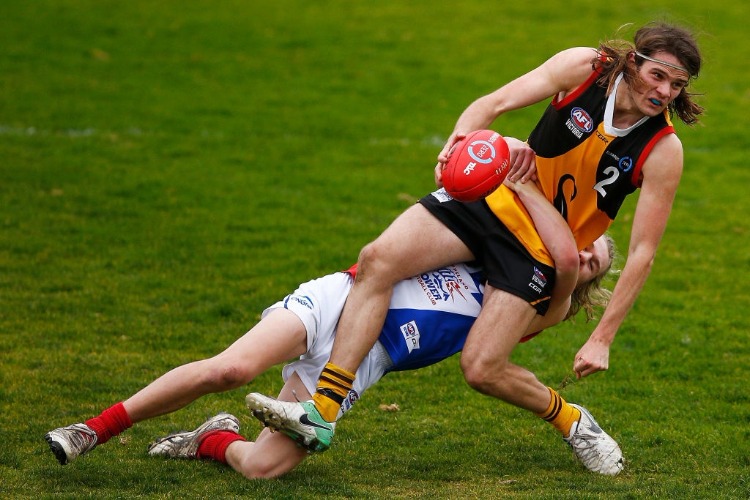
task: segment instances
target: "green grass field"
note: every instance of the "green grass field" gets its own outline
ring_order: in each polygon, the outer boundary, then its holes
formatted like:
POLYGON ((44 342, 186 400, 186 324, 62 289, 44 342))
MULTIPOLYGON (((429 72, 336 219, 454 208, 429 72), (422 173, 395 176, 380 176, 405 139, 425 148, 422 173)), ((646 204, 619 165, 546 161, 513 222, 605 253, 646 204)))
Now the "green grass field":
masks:
MULTIPOLYGON (((0 410, 0 495, 4 498, 190 498, 416 497, 455 498, 745 498, 750 497, 750 320, 748 226, 750 170, 746 167, 748 88, 747 2, 716 6, 699 1, 559 2, 364 2, 283 0, 276 2, 5 0, 0 8, 0 410), (624 449, 627 470, 614 479, 585 472, 553 430, 529 414, 473 392, 463 381, 456 357, 421 371, 391 375, 369 393, 339 428, 334 447, 278 481, 250 481, 216 463, 165 461, 145 456, 148 441, 170 431, 194 427, 221 409, 240 415, 245 436, 254 436, 261 426, 243 409, 246 391, 275 392, 282 386, 278 367, 243 389, 204 398, 180 412, 143 423, 72 464, 60 468, 42 438, 49 429, 86 419, 128 396, 171 367, 218 352, 253 325, 262 309, 304 281, 342 268, 400 212, 433 187, 432 166, 459 113, 471 101, 568 46, 597 44, 627 22, 639 24, 658 17, 696 27, 705 56, 705 70, 694 86, 708 112, 700 127, 677 126, 685 148, 685 174, 652 276, 614 344, 610 370, 565 387, 563 397, 587 406, 624 449), (379 411, 380 403, 399 403, 397 414, 379 411)), ((580 321, 553 330, 517 350, 516 360, 556 388, 593 327, 580 321)), ((525 137, 539 114, 539 107, 503 117, 493 127, 507 135, 525 137)), ((633 198, 612 231, 625 253, 633 198)))

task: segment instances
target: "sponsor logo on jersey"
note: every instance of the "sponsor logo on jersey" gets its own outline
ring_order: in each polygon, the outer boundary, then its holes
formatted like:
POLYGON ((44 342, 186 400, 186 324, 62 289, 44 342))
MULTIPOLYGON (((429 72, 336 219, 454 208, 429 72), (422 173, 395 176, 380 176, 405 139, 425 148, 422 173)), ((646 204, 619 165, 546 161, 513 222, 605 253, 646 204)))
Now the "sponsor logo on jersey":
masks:
POLYGON ((602 141, 605 145, 609 144, 610 140, 605 136, 597 130, 595 133, 597 138, 602 141))
POLYGON ((410 354, 414 349, 420 349, 420 333, 417 325, 415 321, 411 321, 403 325, 401 325, 400 329, 404 338, 407 348, 410 354))
POLYGON ((588 133, 592 132, 594 123, 587 111, 579 107, 574 107, 571 111, 570 117, 566 122, 567 127, 579 140, 583 135, 583 133, 588 133))
POLYGON ((462 290, 470 290, 470 288, 461 276, 456 267, 448 267, 420 275, 418 281, 433 306, 439 302, 454 301, 459 297, 466 301, 467 299, 462 290))
POLYGON ((629 172, 633 167, 635 163, 633 158, 628 156, 620 157, 614 153, 610 151, 606 151, 605 154, 614 160, 617 164, 619 170, 625 173, 629 172))
POLYGON ((531 277, 531 281, 529 283, 529 287, 536 291, 538 293, 542 293, 543 289, 547 284, 547 278, 535 265, 534 269, 534 273, 531 277))
POLYGON ((630 157, 626 156, 619 160, 618 165, 619 169, 623 172, 628 172, 632 169, 634 164, 634 160, 630 157))
POLYGON ((289 302, 294 302, 299 304, 308 309, 312 310, 314 306, 311 298, 307 296, 293 295, 288 295, 284 301, 284 308, 289 309, 289 302))

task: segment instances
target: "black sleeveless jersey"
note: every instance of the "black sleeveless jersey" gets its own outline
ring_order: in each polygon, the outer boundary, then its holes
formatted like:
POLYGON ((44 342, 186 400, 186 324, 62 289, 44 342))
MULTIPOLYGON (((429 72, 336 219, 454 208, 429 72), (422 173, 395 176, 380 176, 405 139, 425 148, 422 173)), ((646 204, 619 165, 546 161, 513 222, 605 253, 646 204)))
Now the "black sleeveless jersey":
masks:
MULTIPOLYGON (((647 119, 622 135, 605 126, 605 111, 608 99, 606 88, 597 83, 599 74, 596 70, 581 86, 561 100, 553 99, 527 141, 536 154, 538 184, 544 193, 566 220, 580 249, 589 245, 605 232, 616 216, 625 198, 639 187, 641 168, 657 141, 674 130, 667 112, 647 119)), ((534 255, 544 261, 550 258, 536 232, 529 216, 512 191, 503 186, 488 197, 487 202, 492 211, 504 222, 534 255)))

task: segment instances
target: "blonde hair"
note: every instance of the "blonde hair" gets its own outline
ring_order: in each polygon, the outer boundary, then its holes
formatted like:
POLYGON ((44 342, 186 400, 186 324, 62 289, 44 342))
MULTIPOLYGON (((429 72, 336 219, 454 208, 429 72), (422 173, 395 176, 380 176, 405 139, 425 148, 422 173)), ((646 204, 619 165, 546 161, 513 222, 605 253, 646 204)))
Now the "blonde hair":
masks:
POLYGON ((607 234, 604 235, 608 250, 609 261, 608 265, 601 270, 599 274, 590 281, 579 285, 575 288, 571 296, 571 303, 568 311, 565 317, 566 320, 575 316, 580 310, 584 310, 587 322, 595 318, 597 309, 604 309, 608 305, 612 292, 603 286, 604 279, 609 275, 615 274, 619 271, 613 269, 613 264, 617 256, 616 246, 614 240, 607 234))

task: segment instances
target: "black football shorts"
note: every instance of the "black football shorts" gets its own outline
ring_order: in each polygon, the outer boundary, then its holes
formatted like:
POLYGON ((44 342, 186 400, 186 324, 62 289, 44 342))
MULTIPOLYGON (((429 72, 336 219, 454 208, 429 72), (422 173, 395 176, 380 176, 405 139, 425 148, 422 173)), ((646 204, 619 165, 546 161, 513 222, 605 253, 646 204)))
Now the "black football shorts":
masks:
POLYGON ((487 283, 492 286, 524 299, 541 315, 546 314, 555 280, 555 269, 533 258, 529 252, 494 214, 483 200, 469 203, 460 202, 451 198, 444 190, 440 189, 420 199, 419 203, 461 239, 475 256, 476 263, 484 269, 487 283))

